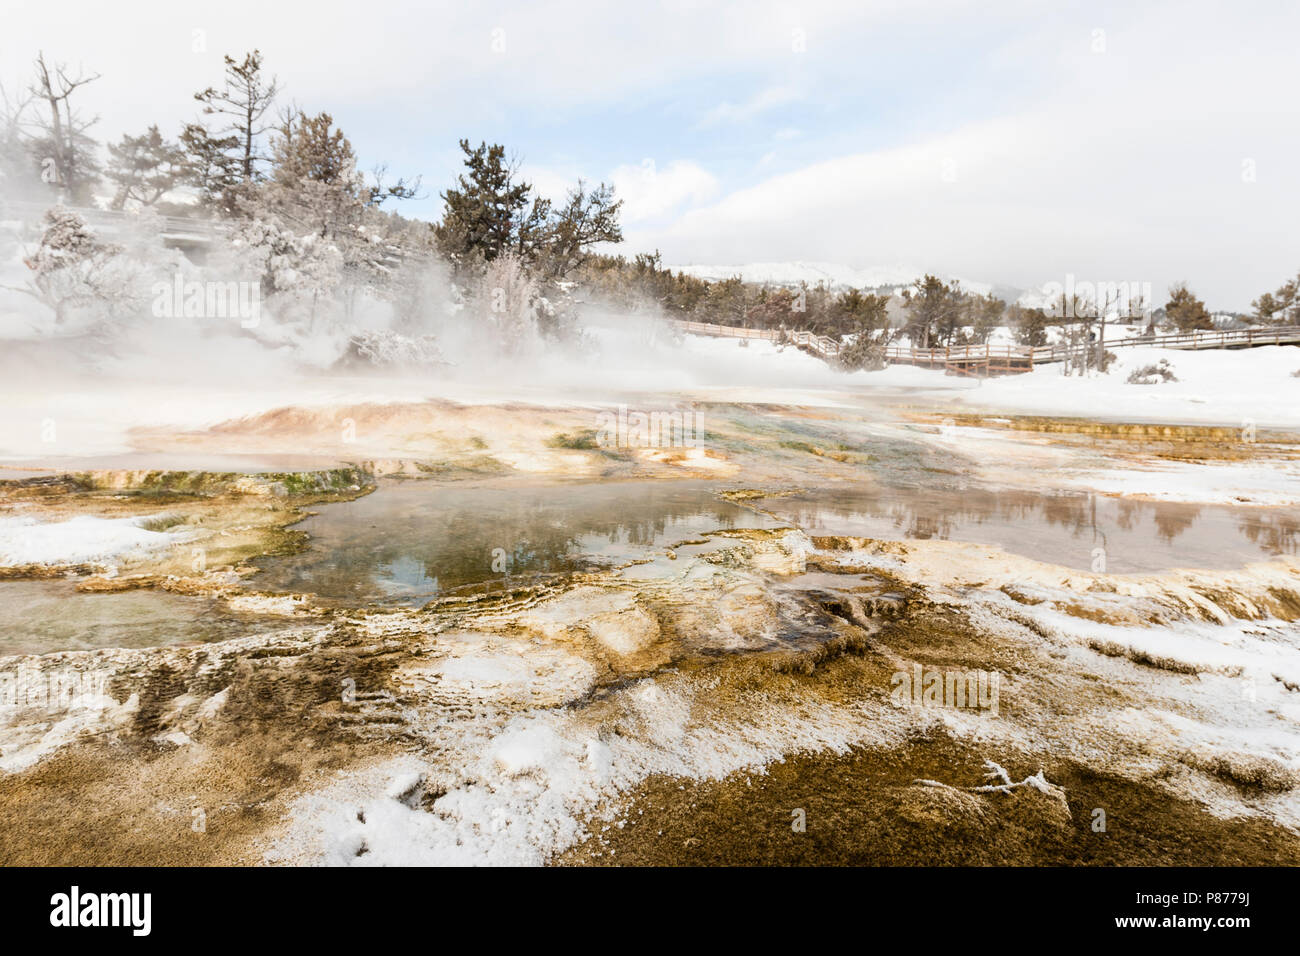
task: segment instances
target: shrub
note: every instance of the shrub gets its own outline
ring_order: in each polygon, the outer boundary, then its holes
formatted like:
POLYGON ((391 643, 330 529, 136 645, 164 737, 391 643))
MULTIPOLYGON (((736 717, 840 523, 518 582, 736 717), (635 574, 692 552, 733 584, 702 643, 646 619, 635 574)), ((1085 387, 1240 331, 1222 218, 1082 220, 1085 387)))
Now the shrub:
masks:
POLYGON ((853 341, 842 347, 837 357, 839 366, 842 370, 849 371, 865 370, 870 371, 882 370, 886 367, 885 348, 882 344, 873 341, 865 334, 859 334, 853 341))
POLYGON ((1160 359, 1158 363, 1144 366, 1133 370, 1126 380, 1128 384, 1141 384, 1145 385, 1156 384, 1163 382, 1178 382, 1173 370, 1167 359, 1160 359))

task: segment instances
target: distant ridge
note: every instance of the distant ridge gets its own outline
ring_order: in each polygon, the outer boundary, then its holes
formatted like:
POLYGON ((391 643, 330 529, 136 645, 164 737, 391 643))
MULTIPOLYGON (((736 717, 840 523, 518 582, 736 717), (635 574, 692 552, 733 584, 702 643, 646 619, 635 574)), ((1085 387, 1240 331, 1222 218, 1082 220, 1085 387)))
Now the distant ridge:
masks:
MULTIPOLYGON (((831 289, 864 288, 878 289, 885 288, 894 289, 911 285, 914 280, 925 274, 925 270, 903 266, 880 266, 858 269, 835 263, 794 261, 754 263, 739 265, 703 265, 697 264, 673 265, 668 268, 710 281, 718 281, 737 276, 747 283, 787 286, 795 286, 802 282, 812 286, 825 282, 831 289)), ((982 295, 993 289, 993 284, 962 279, 945 275, 945 279, 957 278, 963 288, 982 295)))

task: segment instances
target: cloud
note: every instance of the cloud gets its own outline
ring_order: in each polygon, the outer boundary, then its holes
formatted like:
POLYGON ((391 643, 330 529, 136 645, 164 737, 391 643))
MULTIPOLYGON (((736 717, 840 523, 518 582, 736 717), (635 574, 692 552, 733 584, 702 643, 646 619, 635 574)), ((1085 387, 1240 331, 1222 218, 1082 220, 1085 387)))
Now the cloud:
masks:
POLYGON ((636 223, 659 219, 686 206, 693 206, 710 200, 718 194, 719 184, 715 177, 696 163, 685 160, 674 160, 661 169, 651 160, 647 159, 639 165, 621 165, 612 172, 611 179, 618 197, 624 201, 623 220, 628 223, 636 223))
POLYGON ((1205 0, 1139 0, 1111 7, 1072 0, 1046 6, 1035 0, 941 0, 935 3, 757 0, 752 5, 671 0, 601 9, 580 0, 471 6, 446 0, 394 0, 367 12, 366 37, 347 29, 352 8, 324 0, 312 12, 251 0, 228 0, 218 8, 187 0, 139 0, 128 23, 113 7, 88 0, 66 0, 56 18, 36 4, 10 4, 0 36, 0 77, 11 90, 20 86, 36 51, 104 75, 84 90, 83 110, 104 116, 92 132, 103 141, 157 122, 170 136, 198 111, 191 93, 221 79, 221 54, 259 46, 291 97, 310 110, 330 109, 368 165, 386 159, 396 174, 424 173, 432 198, 419 211, 437 216, 436 193, 460 170, 456 139, 500 141, 547 166, 529 174, 547 194, 616 168, 630 250, 659 246, 672 261, 721 262, 821 259, 855 265, 907 260, 936 270, 1028 286, 1065 274, 1167 281, 1184 277, 1216 307, 1240 307, 1294 273, 1300 261, 1293 221, 1300 194, 1300 128, 1292 121, 1300 64, 1294 53, 1300 6, 1241 0, 1230 7, 1205 0), (650 172, 636 164, 642 155, 689 157, 650 172), (757 118, 776 119, 774 132, 744 126, 757 118), (806 53, 791 49, 795 29, 807 37, 806 53), (1258 174, 1252 184, 1241 181, 1247 160, 1258 174), (781 109, 799 101, 798 122, 781 109), (760 162, 776 146, 776 163, 760 162))
POLYGON ((669 262, 696 263, 815 259, 861 266, 904 260, 938 272, 1033 288, 1071 273, 1083 280, 1149 281, 1160 296, 1173 281, 1186 278, 1213 308, 1246 309, 1252 297, 1277 286, 1300 266, 1292 212, 1300 203, 1300 127, 1276 120, 1290 114, 1299 71, 1279 28, 1264 36, 1250 18, 1171 18, 1168 7, 1108 28, 1105 54, 1090 52, 1089 31, 1035 38, 1051 51, 1057 82, 1020 108, 1002 115, 969 118, 947 131, 906 137, 900 144, 834 156, 726 193, 710 205, 692 208, 661 228, 628 230, 628 241, 661 249, 669 262))
POLYGON ((798 101, 802 97, 793 87, 787 86, 767 88, 738 106, 726 101, 708 111, 700 122, 700 128, 707 128, 721 124, 747 121, 769 110, 798 101))

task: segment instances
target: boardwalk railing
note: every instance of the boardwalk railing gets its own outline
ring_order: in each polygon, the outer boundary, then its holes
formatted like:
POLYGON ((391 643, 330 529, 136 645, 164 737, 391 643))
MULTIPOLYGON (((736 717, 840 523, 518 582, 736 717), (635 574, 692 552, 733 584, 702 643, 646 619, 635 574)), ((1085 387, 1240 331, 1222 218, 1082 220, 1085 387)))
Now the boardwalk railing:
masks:
MULTIPOLYGON (((225 221, 177 216, 160 216, 145 220, 136 214, 118 210, 108 210, 79 206, 64 206, 82 217, 93 229, 110 233, 140 222, 156 222, 164 244, 188 250, 208 246, 215 238, 231 233, 232 223, 225 221)), ((16 200, 0 201, 0 220, 15 219, 26 223, 29 228, 39 228, 46 211, 54 207, 50 204, 16 200)), ((418 253, 406 253, 392 245, 385 245, 381 264, 390 268, 398 266, 406 259, 422 259, 426 257, 418 253)))
MULTIPOLYGON (((176 216, 158 216, 157 221, 164 236, 191 237, 204 242, 229 227, 217 221, 176 216)), ((75 212, 93 226, 116 228, 142 221, 139 216, 124 211, 75 206, 65 206, 75 212)), ((48 209, 53 208, 52 204, 15 200, 0 201, 0 219, 17 219, 33 224, 39 224, 48 209)))
POLYGON ((673 320, 672 324, 683 332, 718 337, 730 337, 771 341, 785 340, 811 349, 824 357, 830 357, 838 354, 840 350, 840 342, 827 336, 821 336, 809 331, 795 331, 775 329, 755 329, 717 325, 707 323, 673 320))
POLYGON ((885 359, 890 364, 907 364, 930 368, 943 368, 950 373, 974 375, 1013 374, 1032 371, 1034 364, 1052 360, 1037 354, 1046 350, 1010 345, 966 344, 967 345, 930 349, 916 349, 896 346, 885 348, 885 359))
POLYGON ((1180 349, 1218 349, 1290 344, 1300 343, 1300 326, 1277 326, 1227 330, 1201 330, 1190 332, 1148 336, 1139 335, 1105 342, 1108 349, 1119 347, 1146 346, 1180 349))
MULTIPOLYGON (((894 346, 885 348, 885 359, 891 364, 905 364, 930 368, 943 368, 951 373, 972 375, 1011 374, 1031 371, 1035 365, 1059 362, 1097 343, 1087 343, 1082 346, 1059 345, 1038 347, 1011 345, 972 344, 928 349, 894 346)), ((1132 336, 1105 341, 1106 349, 1142 346, 1175 349, 1230 349, 1273 345, 1300 344, 1300 326, 1279 326, 1132 336)), ((808 348, 826 358, 837 356, 842 345, 837 340, 807 331, 753 329, 683 321, 672 321, 681 331, 692 334, 773 341, 785 340, 808 348)))

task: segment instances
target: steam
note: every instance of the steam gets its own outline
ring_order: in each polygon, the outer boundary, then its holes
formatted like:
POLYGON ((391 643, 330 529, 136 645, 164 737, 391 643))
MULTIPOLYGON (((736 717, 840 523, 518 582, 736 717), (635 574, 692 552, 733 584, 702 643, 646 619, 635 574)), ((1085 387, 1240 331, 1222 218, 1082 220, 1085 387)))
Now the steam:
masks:
POLYGON ((200 426, 285 405, 444 398, 474 403, 519 401, 610 406, 636 395, 692 392, 722 386, 843 388, 862 376, 837 374, 816 358, 760 341, 743 348, 732 339, 684 340, 651 302, 630 308, 601 302, 571 283, 542 283, 508 256, 492 261, 477 275, 457 278, 448 264, 436 258, 391 259, 381 275, 357 275, 325 251, 250 235, 248 227, 215 225, 208 239, 177 250, 176 223, 151 214, 114 216, 86 212, 86 227, 103 256, 66 283, 71 302, 59 314, 32 291, 32 262, 47 225, 27 206, 6 215, 0 206, 0 367, 11 412, 0 425, 0 457, 19 459, 128 450, 127 429, 167 424, 200 426), (63 427, 54 449, 41 443, 52 422, 63 427))

